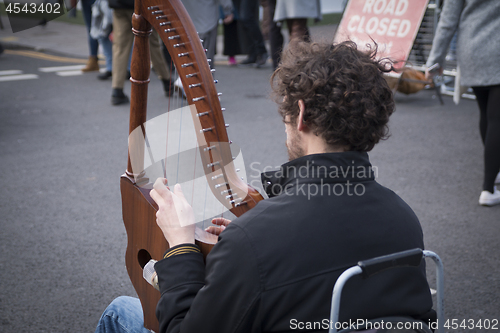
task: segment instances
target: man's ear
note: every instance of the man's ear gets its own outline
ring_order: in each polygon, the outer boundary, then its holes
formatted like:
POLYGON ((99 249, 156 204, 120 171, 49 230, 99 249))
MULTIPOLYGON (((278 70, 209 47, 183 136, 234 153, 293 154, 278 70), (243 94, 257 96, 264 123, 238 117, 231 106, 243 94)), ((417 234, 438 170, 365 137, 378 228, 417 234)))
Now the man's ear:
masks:
POLYGON ((298 114, 296 125, 297 123, 297 130, 299 131, 303 131, 308 129, 308 127, 303 118, 304 116, 305 109, 305 105, 304 101, 300 99, 299 101, 298 99, 299 112, 299 116, 298 114))

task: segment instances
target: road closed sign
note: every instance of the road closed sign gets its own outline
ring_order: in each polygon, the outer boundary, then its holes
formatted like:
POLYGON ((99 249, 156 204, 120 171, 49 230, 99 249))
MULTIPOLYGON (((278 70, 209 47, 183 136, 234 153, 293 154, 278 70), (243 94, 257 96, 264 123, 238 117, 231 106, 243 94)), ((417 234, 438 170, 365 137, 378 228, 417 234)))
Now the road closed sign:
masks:
MULTIPOLYGON (((366 49, 368 44, 373 45, 374 40, 378 45, 378 49, 377 58, 387 57, 396 61, 406 61, 410 52, 428 4, 428 0, 350 0, 346 7, 341 21, 335 35, 334 42, 338 43, 346 40, 350 40, 356 43, 360 49, 366 49)), ((402 67, 405 63, 399 63, 394 66, 398 68, 402 67)))

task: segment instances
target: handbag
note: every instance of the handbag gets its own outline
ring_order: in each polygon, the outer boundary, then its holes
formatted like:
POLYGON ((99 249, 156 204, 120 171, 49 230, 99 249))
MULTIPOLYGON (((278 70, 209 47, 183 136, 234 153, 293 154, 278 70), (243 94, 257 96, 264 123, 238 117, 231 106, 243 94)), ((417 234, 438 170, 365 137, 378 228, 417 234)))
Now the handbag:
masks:
POLYGON ((107 38, 112 31, 113 13, 111 8, 110 8, 107 0, 96 0, 92 6, 92 18, 91 22, 90 35, 92 38, 97 40, 103 38, 107 38))

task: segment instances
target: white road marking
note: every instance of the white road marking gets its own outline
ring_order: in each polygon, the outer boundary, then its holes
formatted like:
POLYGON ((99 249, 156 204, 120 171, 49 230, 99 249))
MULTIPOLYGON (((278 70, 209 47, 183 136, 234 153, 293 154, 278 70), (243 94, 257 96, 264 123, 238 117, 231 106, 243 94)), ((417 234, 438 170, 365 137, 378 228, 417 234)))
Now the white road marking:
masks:
POLYGON ((60 71, 56 72, 56 75, 65 77, 66 76, 72 76, 81 75, 84 73, 80 70, 74 70, 70 71, 60 71))
POLYGON ((11 75, 1 76, 0 78, 0 82, 11 81, 23 80, 34 79, 38 79, 39 77, 38 75, 34 74, 23 74, 19 75, 11 75))
POLYGON ((11 75, 23 74, 22 73, 24 72, 21 70, 3 70, 5 71, 0 71, 0 76, 11 75))

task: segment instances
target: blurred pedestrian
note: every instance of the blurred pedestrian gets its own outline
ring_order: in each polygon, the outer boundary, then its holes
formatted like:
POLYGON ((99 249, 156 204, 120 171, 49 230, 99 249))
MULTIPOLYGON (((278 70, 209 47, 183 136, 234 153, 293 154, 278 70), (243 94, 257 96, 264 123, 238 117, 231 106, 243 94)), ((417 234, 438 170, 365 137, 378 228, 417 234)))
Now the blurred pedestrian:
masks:
POLYGON ((81 1, 83 16, 87 31, 87 36, 89 48, 89 57, 86 66, 82 70, 83 72, 98 71, 99 69, 97 54, 99 45, 97 40, 91 37, 90 32, 92 20, 92 6, 96 0, 83 0, 81 1))
POLYGON ((268 9, 266 13, 268 17, 267 21, 269 22, 269 37, 270 51, 273 64, 273 70, 277 69, 279 63, 284 41, 283 36, 281 32, 281 25, 274 21, 275 10, 276 4, 276 0, 267 0, 268 9))
POLYGON ((230 23, 233 19, 233 5, 231 0, 182 0, 182 2, 192 20, 200 39, 203 40, 203 45, 206 50, 207 59, 211 59, 211 66, 212 68, 216 51, 216 47, 219 13, 219 6, 222 7, 225 22, 230 23))
POLYGON ((105 80, 112 76, 112 43, 109 38, 112 29, 113 17, 112 10, 109 6, 108 0, 96 0, 92 6, 92 20, 90 32, 91 37, 97 40, 102 49, 106 63, 106 71, 98 75, 98 79, 105 80))
POLYGON ((270 25, 269 36, 271 55, 273 62, 273 68, 276 69, 279 63, 284 40, 281 31, 282 23, 286 22, 289 32, 289 40, 296 38, 300 38, 306 41, 310 41, 310 35, 307 22, 308 18, 313 18, 317 21, 321 20, 321 9, 319 0, 289 0, 285 1, 279 0, 268 0, 269 6, 269 14, 273 23, 270 25))
MULTIPOLYGON (((427 67, 439 63, 441 74, 449 45, 455 33, 458 32, 456 55, 459 68, 461 85, 472 87, 480 110, 480 132, 484 148, 484 171, 483 190, 479 198, 479 204, 489 206, 500 204, 500 191, 495 187, 495 183, 500 183, 500 48, 497 35, 500 30, 500 0, 445 0, 443 8, 427 63, 427 67)), ((426 72, 428 78, 432 77, 434 73, 426 72)))
POLYGON ((269 17, 269 1, 267 0, 259 0, 260 4, 262 8, 262 20, 260 25, 261 29, 261 32, 265 41, 269 41, 269 32, 271 20, 270 22, 269 17))
POLYGON ((232 14, 233 14, 232 20, 230 22, 225 15, 221 5, 220 10, 220 17, 223 21, 224 47, 223 51, 223 55, 228 56, 228 64, 231 66, 236 66, 237 62, 235 56, 241 53, 240 42, 238 34, 238 18, 237 11, 233 8, 232 14))
MULTIPOLYGON (((113 8, 113 42, 112 79, 112 96, 111 101, 112 105, 124 104, 129 102, 129 98, 124 94, 123 89, 125 81, 128 75, 127 68, 134 39, 134 35, 132 32, 132 17, 134 10, 134 0, 108 0, 110 8, 113 8)), ((151 60, 154 70, 163 84, 165 95, 170 96, 173 91, 173 85, 171 81, 171 76, 160 48, 159 35, 154 29, 149 39, 151 60)))
POLYGON ((274 16, 274 22, 282 22, 286 21, 289 32, 289 40, 296 38, 301 38, 307 41, 310 39, 310 35, 307 22, 307 18, 313 18, 317 21, 321 20, 321 9, 319 0, 277 0, 274 16))
POLYGON ((265 46, 263 36, 259 26, 259 19, 258 15, 259 11, 259 4, 258 0, 241 0, 237 7, 239 22, 242 26, 242 31, 244 35, 245 39, 248 43, 248 57, 239 63, 242 65, 255 65, 256 67, 260 67, 264 65, 269 57, 265 46))

